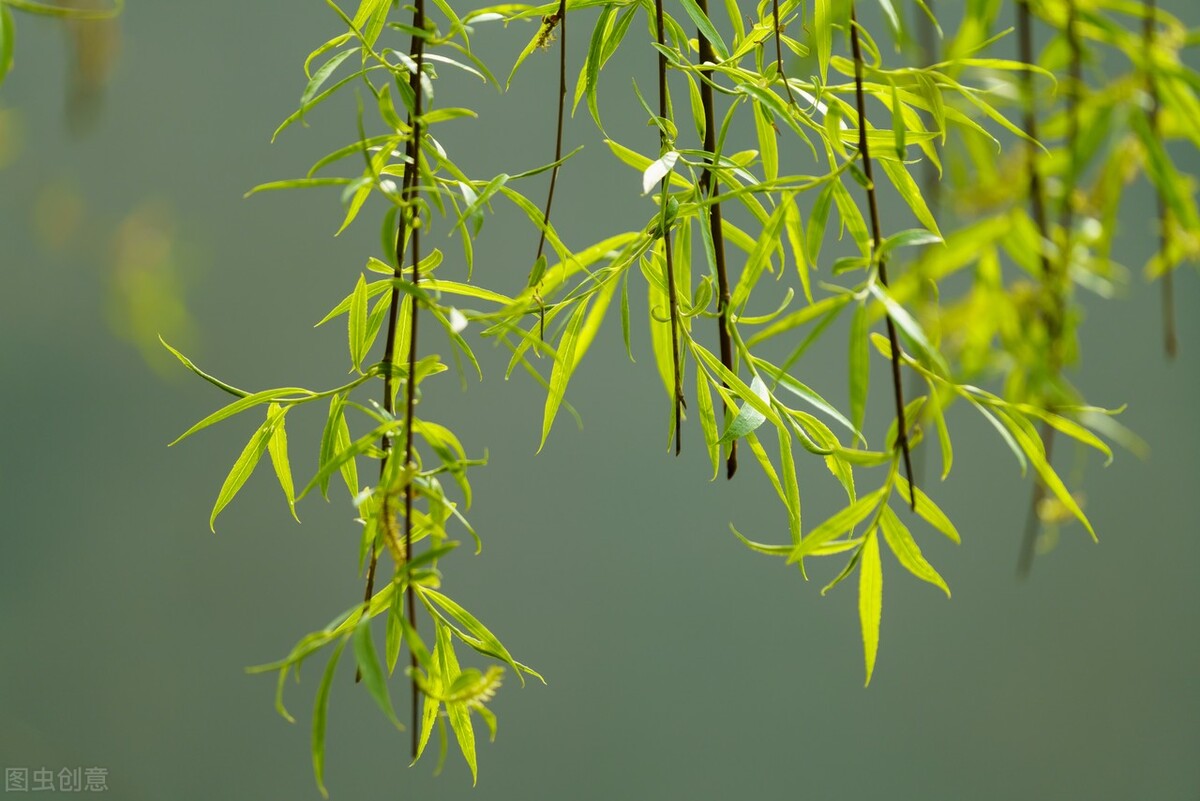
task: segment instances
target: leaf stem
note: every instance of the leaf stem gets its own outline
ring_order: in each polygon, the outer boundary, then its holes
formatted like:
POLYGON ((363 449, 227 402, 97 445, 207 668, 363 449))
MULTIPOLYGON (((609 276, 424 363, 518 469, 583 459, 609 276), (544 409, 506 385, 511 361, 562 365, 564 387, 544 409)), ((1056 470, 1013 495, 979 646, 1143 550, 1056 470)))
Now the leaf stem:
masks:
MULTIPOLYGON (((795 107, 797 103, 788 82, 784 67, 780 37, 782 27, 780 21, 778 0, 772 0, 772 10, 776 56, 776 64, 779 76, 783 83, 791 105, 795 107)), ((701 0, 700 5, 701 9, 706 11, 706 0, 701 0)))
MULTIPOLYGON (((709 221, 710 233, 714 249, 718 288, 718 327, 720 356, 723 366, 732 373, 736 372, 733 361, 733 351, 729 329, 730 321, 729 305, 731 296, 726 260, 721 207, 719 201, 710 205, 709 221)), ((712 85, 707 81, 701 81, 700 89, 705 125, 703 148, 710 156, 715 166, 717 160, 716 143, 715 105, 712 85)), ((699 185, 701 193, 706 198, 717 194, 718 188, 717 180, 711 169, 707 165, 701 174, 699 185)), ((711 43, 703 33, 697 30, 700 63, 716 63, 716 57, 711 43)), ((737 439, 730 443, 726 464, 726 477, 731 480, 737 470, 737 439)), ((707 0, 698 0, 699 9, 707 18, 708 14, 707 0)), ((778 15, 777 0, 775 5, 775 24, 778 32, 778 15)), ((724 412, 728 415, 728 406, 723 404, 724 412)), ((782 74, 782 63, 780 55, 780 69, 782 74)), ((722 386, 728 388, 723 381, 722 386)))
MULTIPOLYGON (((674 270, 672 246, 665 202, 660 210, 662 223, 664 256, 669 297, 674 393, 675 454, 680 455, 682 438, 681 427, 684 401, 679 353, 679 312, 674 270)), ((659 50, 657 62, 659 105, 659 116, 665 122, 669 115, 666 73, 666 56, 659 50)), ((655 0, 656 26, 657 44, 665 48, 663 0, 655 0)), ((660 151, 667 145, 667 134, 660 123, 660 151)), ((661 181, 662 195, 666 195, 670 174, 661 181)))
MULTIPOLYGON (((869 149, 863 80, 864 65, 854 4, 851 4, 851 43, 855 67, 855 83, 859 133, 859 149, 867 182, 867 191, 874 246, 877 251, 882 247, 883 239, 872 165, 869 149)), ((912 510, 916 509, 916 485, 913 474, 900 369, 901 352, 896 326, 889 313, 886 320, 888 334, 892 355, 891 361, 892 379, 897 417, 897 443, 902 451, 907 478, 910 486, 910 503, 912 510)), ((888 283, 886 260, 880 257, 878 264, 880 282, 886 287, 888 283)))

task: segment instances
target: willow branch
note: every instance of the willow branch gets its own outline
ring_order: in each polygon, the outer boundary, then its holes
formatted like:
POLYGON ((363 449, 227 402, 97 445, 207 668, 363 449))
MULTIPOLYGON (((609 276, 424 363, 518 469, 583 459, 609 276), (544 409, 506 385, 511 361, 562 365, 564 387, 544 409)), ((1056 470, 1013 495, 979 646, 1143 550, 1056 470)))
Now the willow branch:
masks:
MULTIPOLYGON (((868 202, 875 250, 877 254, 884 244, 869 148, 863 79, 864 65, 854 5, 851 5, 851 43, 855 66, 855 81, 859 134, 859 148, 867 181, 868 202)), ((896 407, 898 432, 897 443, 902 451, 906 473, 910 487, 910 502, 912 509, 916 508, 916 490, 909 444, 900 366, 901 353, 899 340, 895 324, 889 313, 886 320, 891 353, 892 380, 896 407)), ((885 288, 888 284, 886 260, 882 258, 878 259, 879 280, 885 288)))
MULTIPOLYGON (((406 240, 411 240, 412 268, 412 284, 419 285, 420 241, 420 211, 415 201, 419 171, 421 127, 420 120, 423 110, 423 89, 421 82, 424 60, 424 36, 413 35, 409 53, 416 66, 408 82, 414 98, 413 110, 408 119, 411 130, 405 151, 406 158, 402 179, 401 199, 408 207, 401 210, 396 239, 393 276, 402 279, 406 240)), ((405 419, 405 465, 413 464, 413 429, 415 400, 418 306, 415 294, 411 305, 407 360, 405 419)), ((400 288, 392 286, 384 360, 385 367, 383 407, 390 416, 395 414, 394 368, 396 361, 395 345, 399 324, 399 310, 402 300, 400 288)), ((409 654, 414 677, 410 680, 411 709, 412 755, 416 758, 418 743, 418 688, 415 678, 417 663, 416 653, 409 654)), ((405 511, 404 554, 406 559, 412 556, 412 508, 414 497, 414 485, 410 479, 405 485, 405 511)), ((364 603, 369 603, 372 596, 377 563, 376 553, 373 547, 368 572, 364 603)), ((392 453, 392 439, 385 434, 381 441, 382 456, 380 473, 381 478, 385 475, 392 453)), ((416 632, 414 589, 410 581, 407 585, 407 613, 410 627, 416 632)), ((420 32, 425 28, 424 0, 416 0, 412 26, 420 32)), ((385 503, 385 513, 390 514, 385 503)))
MULTIPOLYGON (((778 0, 772 0, 772 10, 776 56, 776 64, 779 76, 783 83, 791 105, 795 106, 797 103, 788 82, 783 62, 782 49, 780 38, 782 30, 779 13, 778 0)), ((701 4, 701 9, 706 9, 705 0, 701 4)))
MULTIPOLYGON (((674 271, 672 247, 667 215, 666 203, 660 211, 662 223, 663 244, 669 300, 672 352, 672 366, 674 389, 675 452, 677 456, 681 451, 681 429, 684 401, 679 353, 679 313, 674 271)), ((659 116, 664 123, 669 115, 666 74, 666 58, 660 50, 658 56, 657 67, 659 102, 659 116)), ((663 0, 656 0, 656 30, 657 44, 665 47, 663 0)), ((660 123, 660 151, 666 146, 667 140, 666 132, 660 123)), ((661 195, 665 197, 669 180, 669 173, 660 184, 661 195)))
MULTIPOLYGON (((554 162, 551 172, 548 194, 543 215, 543 222, 540 233, 535 262, 542 258, 546 238, 546 231, 549 225, 551 211, 562 154, 565 100, 567 89, 567 77, 566 60, 567 56, 566 25, 567 10, 565 0, 560 0, 553 24, 560 25, 560 39, 559 80, 554 162)), ((539 335, 544 340, 544 306, 542 306, 539 317, 539 335)))
MULTIPOLYGON (((711 204, 709 215, 709 228, 714 250, 718 287, 718 327, 720 356, 722 363, 731 373, 735 373, 732 343, 729 329, 730 321, 730 292, 725 252, 721 203, 711 204)), ((705 125, 703 149, 710 154, 714 166, 717 160, 716 145, 715 105, 712 86, 708 81, 701 81, 700 89, 705 125)), ((707 166, 701 174, 699 186, 703 196, 710 197, 718 193, 717 178, 707 166)), ((699 59, 701 63, 716 63, 716 57, 711 42, 698 29, 699 59)), ((726 479, 731 479, 737 471, 737 439, 731 441, 726 463, 726 479)), ((699 8, 707 17, 708 13, 707 0, 699 0, 699 8)), ((778 31, 777 6, 775 25, 778 31)), ((723 403, 724 410, 728 415, 728 406, 723 403)))
MULTIPOLYGON (((418 318, 419 303, 415 294, 411 308, 406 388, 405 431, 405 465, 412 465, 414 461, 414 435, 418 318)), ((423 88, 420 81, 424 60, 424 38, 415 36, 413 59, 417 65, 411 83, 414 93, 414 113, 411 146, 411 161, 408 165, 409 184, 407 197, 415 199, 420 167, 421 118, 423 102, 423 88)), ((411 745, 412 757, 416 758, 418 746, 418 700, 419 692, 416 679, 418 664, 416 652, 410 648, 411 745)), ((412 207, 411 240, 412 282, 415 288, 420 283, 420 206, 415 202, 412 207)), ((413 507, 415 485, 411 479, 405 482, 405 553, 407 559, 412 559, 413 507)), ((410 629, 416 633, 415 595, 411 576, 407 584, 406 603, 410 629)), ((422 31, 425 27, 424 0, 417 0, 413 26, 422 31)), ((398 235, 397 251, 402 251, 403 241, 398 235)))

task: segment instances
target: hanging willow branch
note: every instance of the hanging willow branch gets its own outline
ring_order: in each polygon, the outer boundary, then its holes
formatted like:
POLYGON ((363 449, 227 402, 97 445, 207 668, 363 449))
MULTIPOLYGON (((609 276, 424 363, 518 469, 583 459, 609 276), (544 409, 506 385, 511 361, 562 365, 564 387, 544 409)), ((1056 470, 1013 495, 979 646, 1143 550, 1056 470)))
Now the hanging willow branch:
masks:
MULTIPOLYGON (((1145 0, 1144 35, 1145 64, 1147 92, 1150 98, 1149 121, 1152 135, 1161 142, 1160 100, 1154 70, 1154 52, 1157 29, 1156 21, 1157 9, 1156 0, 1145 0)), ((1161 277, 1162 309, 1164 347, 1168 358, 1174 358, 1177 350, 1177 342, 1174 305, 1173 274, 1171 270, 1166 270, 1161 277)), ((1160 253, 1166 254, 1170 246, 1169 212, 1162 190, 1156 187, 1157 219, 1160 232, 1160 253)))
MULTIPOLYGON (((732 373, 736 372, 733 362, 732 342, 729 330, 729 305, 731 296, 727 270, 721 204, 713 203, 710 208, 709 219, 710 233, 714 249, 718 286, 718 322, 720 357, 723 365, 732 373)), ((701 81, 700 88, 705 128, 703 148, 711 157, 714 166, 717 160, 716 143, 715 105, 712 85, 707 81, 701 81)), ((703 197, 709 197, 718 193, 717 180, 711 169, 705 168, 701 174, 699 186, 703 197)), ((716 63, 716 57, 711 43, 701 30, 697 30, 700 63, 716 63)), ((726 464, 727 479, 731 479, 737 471, 737 439, 730 443, 726 464)), ((708 12, 707 0, 699 0, 699 7, 707 18, 708 12)), ((778 31, 778 16, 775 22, 778 31)))
MULTIPOLYGON (((867 181, 868 202, 872 227, 872 236, 876 253, 880 253, 883 243, 883 238, 869 147, 863 80, 864 65, 854 5, 851 5, 851 43, 855 66, 855 81, 859 136, 859 148, 867 181)), ((886 320, 888 334, 891 350, 891 367, 897 417, 897 443, 902 451, 909 486, 911 508, 916 510, 916 486, 912 466, 900 368, 901 351, 896 326, 889 313, 886 320)), ((879 279, 885 288, 888 284, 886 261, 882 256, 878 261, 879 279)))
MULTIPOLYGON (((549 226, 551 210, 562 156, 562 150, 566 88, 566 60, 567 56, 566 25, 567 12, 566 7, 566 0, 560 0, 558 9, 553 16, 543 21, 552 28, 556 23, 560 28, 560 36, 559 83, 556 126, 554 164, 551 173, 548 193, 544 211, 535 261, 535 271, 540 287, 540 278, 544 273, 543 254, 546 237, 546 231, 549 226)), ((539 303, 539 336, 544 340, 544 324, 545 320, 544 305, 539 303)))
MULTIPOLYGON (((796 107, 797 103, 793 94, 785 72, 783 60, 781 40, 782 27, 780 21, 778 0, 772 0, 772 12, 774 31, 774 37, 776 49, 776 64, 780 80, 783 84, 791 105, 796 107)), ((706 8, 706 0, 701 5, 702 9, 706 8)))
MULTIPOLYGON (((414 33, 411 41, 410 56, 415 64, 409 83, 414 99, 413 113, 407 118, 411 127, 402 179, 401 199, 412 207, 401 211, 397 230, 393 278, 402 281, 406 239, 411 241, 412 283, 415 288, 420 282, 420 211, 415 199, 418 194, 423 89, 421 82, 424 60, 424 37, 414 33)), ((418 318, 418 300, 414 292, 409 319, 405 411, 405 466, 413 464, 413 430, 415 402, 418 318)), ((396 361, 395 347, 402 299, 400 286, 392 286, 385 353, 384 408, 389 415, 395 415, 395 396, 394 377, 396 361)), ((410 678, 412 757, 417 757, 419 729, 418 720, 419 689, 416 682, 417 656, 412 652, 409 660, 413 670, 410 678)), ((404 559, 411 559, 414 484, 410 477, 405 483, 404 559)), ((363 605, 368 604, 373 596, 377 557, 372 547, 363 605)), ((416 633, 414 589, 410 581, 407 585, 406 603, 409 626, 416 633)), ((381 478, 385 475, 392 455, 391 437, 384 434, 381 444, 383 454, 380 471, 381 478)), ((417 0, 412 25, 418 32, 425 29, 424 0, 417 0)), ((385 530, 391 529, 391 514, 385 502, 385 530)), ((361 670, 356 676, 356 681, 361 679, 361 670)))
MULTIPOLYGON (((679 352, 679 312, 674 270, 673 257, 666 198, 670 175, 669 171, 660 182, 660 195, 664 200, 661 210, 661 226, 669 301, 672 353, 672 369, 674 389, 674 408, 675 452, 677 456, 681 451, 682 434, 681 429, 684 400, 679 352)), ((669 102, 667 92, 666 67, 666 57, 660 49, 657 64, 659 104, 660 156, 667 146, 667 136, 665 125, 669 117, 669 102)), ((656 0, 656 30, 657 42, 660 47, 665 49, 663 0, 656 0)))

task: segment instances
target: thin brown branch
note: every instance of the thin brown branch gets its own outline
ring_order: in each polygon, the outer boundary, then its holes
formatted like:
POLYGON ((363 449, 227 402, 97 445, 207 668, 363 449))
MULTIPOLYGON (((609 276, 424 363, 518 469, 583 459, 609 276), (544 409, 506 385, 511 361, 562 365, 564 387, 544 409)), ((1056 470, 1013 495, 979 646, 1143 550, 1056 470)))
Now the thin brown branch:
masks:
MULTIPOLYGON (((869 147, 863 81, 864 63, 854 5, 851 4, 851 43, 855 66, 855 81, 859 134, 859 149, 867 182, 868 202, 872 226, 872 233, 876 252, 882 247, 883 238, 869 147)), ((895 324, 890 314, 886 318, 887 329, 892 356, 891 361, 892 379, 897 417, 897 443, 902 451, 907 478, 910 486, 910 502, 912 509, 916 509, 916 486, 912 466, 900 368, 901 349, 895 324)), ((888 284, 886 260, 880 257, 878 264, 880 282, 885 288, 888 284)))
MULTIPOLYGON (((424 36, 413 35, 409 54, 415 64, 409 85, 414 97, 414 108, 408 119, 411 130, 405 151, 406 159, 402 179, 401 197, 407 207, 402 207, 397 230, 393 276, 402 279, 406 240, 412 240, 412 284, 419 284, 420 242, 420 211, 414 200, 418 192, 421 129, 420 120, 423 108, 423 88, 421 83, 424 61, 424 36)), ((407 362, 405 424, 405 465, 413 463, 413 426, 415 401, 418 305, 415 295, 411 304, 407 362)), ((384 374, 384 409, 390 415, 395 415, 395 400, 394 369, 396 361, 395 347, 399 324, 399 313, 402 297, 399 287, 393 287, 391 293, 386 343, 383 361, 387 368, 384 374)), ((418 745, 418 708, 419 692, 415 677, 417 662, 416 653, 409 654, 414 677, 410 680, 411 710, 411 752, 415 759, 418 745)), ((414 486, 411 479, 405 483, 405 517, 404 554, 406 559, 412 556, 412 507, 414 496, 414 486)), ((372 596, 378 557, 372 549, 363 604, 368 604, 372 596)), ((385 475, 392 453, 392 439, 386 435, 381 440, 382 457, 380 472, 381 478, 385 475)), ((410 581, 407 585, 407 614, 410 627, 416 631, 414 590, 410 581)), ((412 26, 418 30, 425 30, 424 0, 416 0, 412 26)), ((355 681, 362 679, 359 672, 355 681)))
MULTIPOLYGON (((565 99, 567 90, 567 44, 566 37, 567 15, 566 0, 560 0, 553 24, 560 26, 559 69, 559 80, 554 160, 555 165, 551 171, 548 193, 543 216, 543 223, 540 233, 535 262, 542 258, 546 237, 546 229, 549 225, 551 211, 562 155, 565 99)), ((544 306, 540 306, 539 319, 539 337, 544 339, 544 306)))
MULTIPOLYGON (((414 94, 414 115, 412 120, 411 161, 405 166, 409 181, 406 198, 417 200, 421 153, 421 120, 423 101, 423 88, 420 81, 424 62, 424 37, 414 37, 413 58, 416 65, 411 84, 414 94)), ((418 318, 419 301, 414 294, 411 310, 406 385, 405 426, 405 466, 412 466, 414 462, 414 435, 418 318)), ((416 759, 418 744, 418 708, 419 692, 416 680, 418 665, 416 652, 410 648, 411 743, 412 757, 416 759)), ((414 201, 410 228, 412 268, 412 282, 415 288, 420 282, 420 205, 414 201)), ((413 505, 415 488, 411 477, 405 482, 405 554, 407 559, 412 559, 413 505)), ((410 575, 407 585, 406 604, 410 629, 416 633, 415 593, 410 575)), ((417 0, 413 26, 422 32, 425 27, 424 0, 417 0)), ((397 250, 402 251, 404 240, 398 235, 397 250)))
MULTIPOLYGON (((1150 98, 1149 121, 1152 135, 1161 142, 1160 100, 1157 81, 1154 72, 1154 53, 1157 35, 1157 0, 1145 0, 1144 35, 1144 53, 1147 89, 1150 98)), ((1177 342, 1174 307, 1173 274, 1168 268, 1161 277, 1161 290, 1164 348, 1168 358, 1173 359, 1177 351, 1177 342)), ((1167 258, 1170 245, 1169 211, 1162 191, 1156 187, 1157 218, 1160 236, 1159 251, 1162 258, 1167 258)))
MULTIPOLYGON (((718 326, 720 357, 723 364, 731 373, 735 373, 731 335, 729 329, 729 304, 731 296, 727 269, 721 203, 715 203, 710 206, 709 221, 710 234, 714 249, 718 288, 718 326)), ((710 154, 714 165, 718 157, 716 141, 715 105, 712 86, 706 81, 702 81, 700 87, 705 126, 703 149, 710 154)), ((717 180, 711 169, 705 168, 701 174, 699 186, 703 196, 708 197, 717 193, 718 187, 717 180)), ((701 31, 697 31, 699 46, 699 59, 701 64, 718 62, 711 44, 701 31)), ((726 464, 727 479, 731 479, 737 471, 737 439, 730 443, 726 464)), ((708 13, 707 0, 699 0, 699 8, 707 17, 708 13)), ((723 405, 726 415, 729 408, 723 405)), ((778 29, 778 17, 775 23, 778 29)))
MULTIPOLYGON (((665 203, 661 211, 663 244, 669 302, 672 350, 672 364, 674 391, 675 454, 680 455, 682 438, 681 429, 684 400, 679 350, 679 313, 670 233, 665 203)), ((667 121, 669 113, 666 74, 666 58, 660 50, 657 63, 659 102, 659 116, 663 122, 667 121)), ((665 47, 663 0, 656 0, 656 30, 657 44, 665 47)), ((660 124, 660 151, 667 145, 666 133, 660 124)), ((663 177, 660 187, 665 194, 670 175, 663 177)))
MULTIPOLYGON (((776 64, 780 79, 783 83, 791 105, 795 107, 797 103, 788 82, 784 67, 780 37, 782 30, 779 13, 778 0, 772 0, 772 10, 776 56, 776 64)), ((706 11, 706 0, 702 0, 701 8, 706 11)))

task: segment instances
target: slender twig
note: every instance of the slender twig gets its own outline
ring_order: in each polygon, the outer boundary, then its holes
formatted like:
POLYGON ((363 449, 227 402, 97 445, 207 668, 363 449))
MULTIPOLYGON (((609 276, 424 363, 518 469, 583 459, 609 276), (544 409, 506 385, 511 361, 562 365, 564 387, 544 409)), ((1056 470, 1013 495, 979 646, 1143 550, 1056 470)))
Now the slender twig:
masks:
MULTIPOLYGON (((424 61, 424 36, 413 35, 411 43, 410 55, 415 65, 409 84, 414 97, 414 108, 408 119, 411 130, 405 151, 406 157, 402 180, 401 198, 412 207, 401 209, 395 248, 394 278, 403 279, 405 240, 412 239, 412 282, 415 287, 420 282, 420 214, 418 205, 411 200, 418 192, 421 129, 420 120, 423 108, 423 88, 421 83, 424 61)), ((415 294, 411 306, 407 361, 405 423, 405 466, 413 464, 413 429, 415 401, 418 305, 415 294)), ((394 285, 391 292, 387 334, 384 358, 385 370, 383 407, 390 416, 395 414, 394 368, 396 359, 395 348, 402 299, 399 287, 394 285)), ((412 756, 416 758, 418 743, 418 708, 419 692, 415 676, 418 665, 416 655, 413 651, 409 659, 414 672, 410 680, 412 756)), ((412 556, 412 507, 414 496, 414 486, 410 478, 405 485, 405 518, 404 553, 406 560, 412 556)), ((363 604, 369 603, 372 595, 378 557, 372 549, 363 604)), ((416 632, 415 594, 410 580, 407 584, 407 614, 410 628, 416 632)), ((381 479, 386 472, 392 453, 391 437, 385 435, 382 439, 381 479)), ((420 32, 425 28, 424 0, 416 0, 412 26, 420 32)))
MULTIPOLYGON (((672 363, 674 391, 675 454, 680 455, 682 440, 681 429, 684 400, 679 352, 679 313, 674 271, 672 247, 665 203, 661 211, 663 243, 669 301, 672 350, 672 363)), ((669 115, 666 74, 666 56, 659 50, 657 63, 659 102, 659 116, 664 124, 669 115)), ((657 43, 665 48, 663 0, 656 0, 656 29, 657 43)), ((666 132, 660 123, 660 150, 666 146, 667 140, 666 132)), ((670 176, 666 175, 660 184, 661 194, 665 197, 670 176)))
MULTIPOLYGON (((414 116, 412 122, 411 159, 407 171, 409 176, 408 197, 417 195, 416 186, 419 180, 421 152, 421 118, 423 102, 423 88, 420 81, 424 60, 424 38, 414 37, 414 59, 416 68, 412 78, 414 97, 414 116)), ((419 301, 414 294, 410 315, 410 322, 405 415, 405 464, 410 467, 414 461, 414 435, 418 318, 419 301)), ((410 680, 412 757, 416 759, 418 743, 418 712, 417 705, 419 694, 416 678, 418 664, 416 652, 410 648, 410 663, 412 674, 410 680)), ((412 208, 411 238, 412 282, 415 288, 420 283, 420 206, 415 202, 412 208)), ((415 486, 411 478, 405 482, 405 557, 412 560, 413 506, 415 486)), ((407 585, 407 610, 410 629, 416 633, 415 593, 410 575, 407 585)), ((422 31, 425 27, 424 0, 417 0, 413 26, 422 31)), ((404 244, 399 235, 396 248, 401 251, 404 244)))
MULTIPOLYGON (((1144 36, 1146 81, 1150 99, 1149 120, 1151 131, 1156 140, 1161 141, 1160 99, 1154 69, 1154 51, 1156 44, 1157 25, 1156 21, 1157 9, 1156 0, 1145 0, 1144 36)), ((1161 288, 1164 346, 1168 358, 1174 359, 1177 349, 1177 342, 1174 307, 1173 272, 1167 268, 1161 277, 1161 288)), ((1169 213, 1162 190, 1156 187, 1157 217, 1160 230, 1160 258, 1167 259, 1170 245, 1169 213)))
MULTIPOLYGON (((718 324, 720 355, 722 363, 731 373, 735 372, 731 337, 729 329, 730 303, 731 298, 726 261, 721 204, 713 203, 710 208, 709 219, 710 234, 714 249, 718 288, 718 324)), ((712 85, 707 81, 702 81, 700 88, 705 124, 703 149, 710 154, 714 166, 717 160, 716 141, 715 105, 712 85)), ((718 188, 717 178, 707 166, 701 174, 699 186, 703 196, 708 197, 717 194, 718 188)), ((699 46, 699 59, 701 63, 716 63, 716 57, 711 43, 701 31, 697 31, 699 46)), ((737 439, 731 441, 726 463, 726 479, 731 479, 737 471, 737 439)), ((708 11, 707 0, 699 0, 700 9, 707 17, 708 11)), ((778 30, 778 16, 775 23, 778 30)))
MULTIPOLYGON (((789 84, 784 67, 780 37, 782 30, 779 13, 778 0, 772 0, 772 11, 776 52, 776 64, 780 79, 783 83, 791 105, 795 107, 797 103, 789 84)), ((706 0, 702 1, 701 8, 706 9, 706 0)))
MULTIPOLYGON (((567 57, 566 24, 567 13, 566 0, 560 0, 558 9, 555 16, 555 22, 560 28, 559 90, 558 95, 554 166, 551 171, 549 187, 538 244, 535 263, 542 258, 546 237, 546 230, 549 226, 551 210, 562 156, 565 99, 567 90, 567 77, 566 61, 567 57)), ((539 324, 539 336, 544 339, 544 326, 545 320, 544 305, 540 305, 539 324)))
MULTIPOLYGON (((867 182, 868 201, 875 251, 879 251, 883 243, 882 231, 869 148, 863 79, 864 65, 854 5, 851 4, 851 43, 855 65, 855 80, 859 135, 859 149, 867 182)), ((916 485, 912 468, 900 367, 901 353, 899 340, 895 324, 890 314, 885 317, 892 356, 891 361, 892 377, 897 417, 897 443, 901 448, 910 489, 910 502, 912 509, 916 509, 916 485)), ((879 281, 885 288, 888 284, 886 260, 881 257, 878 261, 879 281)))

